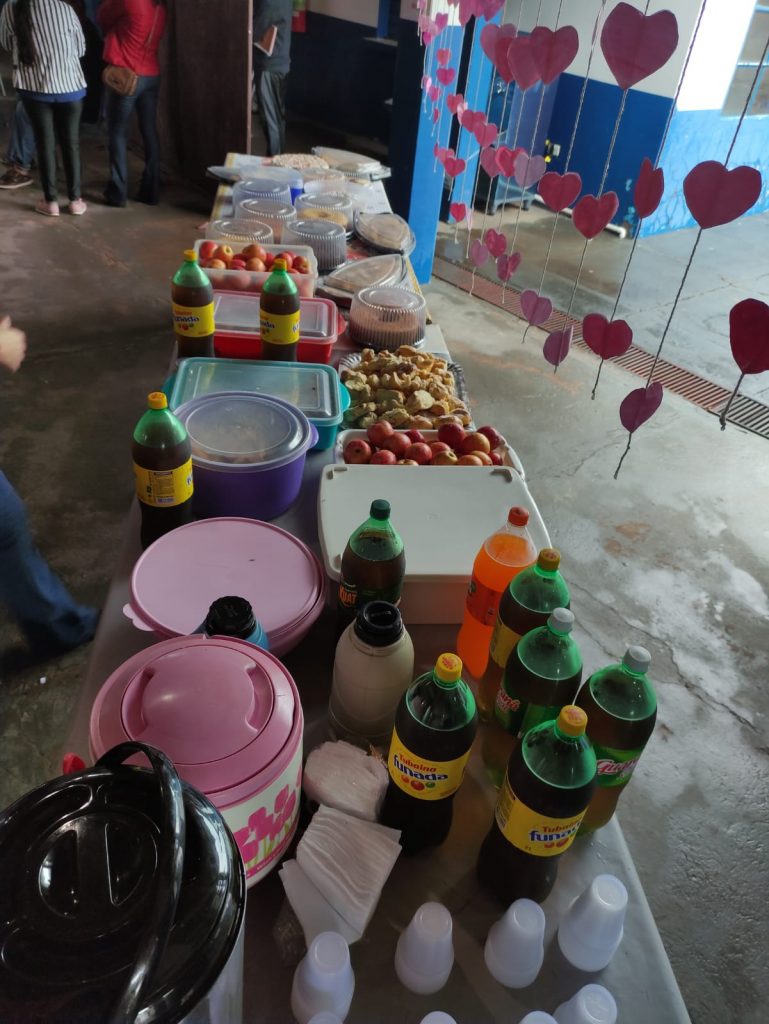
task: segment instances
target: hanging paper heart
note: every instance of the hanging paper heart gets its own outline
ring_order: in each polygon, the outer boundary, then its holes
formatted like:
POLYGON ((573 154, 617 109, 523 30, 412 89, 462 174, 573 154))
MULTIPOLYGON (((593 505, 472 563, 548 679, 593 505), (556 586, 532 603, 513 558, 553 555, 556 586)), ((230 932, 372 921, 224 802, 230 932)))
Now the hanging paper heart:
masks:
POLYGON ((607 63, 621 89, 629 89, 665 65, 674 52, 678 44, 678 27, 675 15, 669 10, 659 11, 652 15, 646 15, 623 1, 617 5, 607 17, 601 35, 601 48, 607 63))
POLYGON ((475 6, 478 16, 483 16, 487 21, 491 21, 504 6, 505 0, 483 0, 475 6))
POLYGON ((519 267, 522 260, 522 252, 509 253, 498 256, 496 263, 498 279, 505 284, 509 280, 519 267))
POLYGON ((442 164, 445 157, 452 154, 454 152, 452 150, 445 147, 441 147, 437 142, 434 144, 433 151, 434 155, 442 164))
POLYGON ((496 140, 498 136, 498 129, 496 124, 487 122, 484 117, 482 123, 477 123, 473 133, 476 140, 480 146, 485 147, 491 146, 496 140))
POLYGON ((546 360, 552 365, 557 368, 565 359, 569 353, 573 332, 573 327, 569 326, 565 328, 550 333, 545 341, 543 348, 543 354, 546 360))
POLYGON ((647 421, 658 409, 663 397, 663 388, 661 382, 654 381, 646 387, 639 388, 632 391, 624 398, 620 406, 619 414, 622 425, 631 434, 647 421))
POLYGON ((422 87, 423 91, 428 92, 432 85, 432 78, 428 75, 424 75, 422 78, 422 87))
POLYGON ((425 46, 429 46, 435 37, 433 32, 428 29, 422 33, 422 41, 425 46))
POLYGON ((484 122, 485 118, 483 113, 474 111, 465 105, 464 108, 459 110, 457 115, 460 125, 468 131, 472 133, 477 122, 484 122))
POLYGON ((435 19, 435 23, 437 30, 437 34, 441 33, 448 25, 448 13, 444 12, 436 15, 435 19))
POLYGON ((760 172, 755 168, 743 165, 730 170, 717 161, 704 161, 695 166, 684 179, 684 194, 688 208, 699 225, 705 229, 729 223, 746 213, 756 202, 761 192, 762 180, 760 172))
POLYGON ((522 292, 520 296, 520 304, 524 319, 532 326, 539 326, 544 323, 550 318, 553 308, 551 300, 547 297, 541 296, 535 291, 531 289, 527 289, 522 292))
POLYGON ((517 147, 513 149, 503 146, 499 146, 496 151, 497 155, 497 163, 501 172, 505 177, 509 178, 513 177, 514 173, 515 162, 519 155, 527 151, 522 147, 517 147))
POLYGON ((442 67, 448 65, 451 58, 451 50, 448 48, 442 48, 437 50, 437 59, 438 65, 442 67))
POLYGON ((495 54, 493 61, 499 74, 508 85, 513 81, 514 75, 513 69, 509 59, 508 51, 510 42, 517 36, 517 28, 511 23, 507 23, 500 26, 496 45, 495 54))
POLYGON ((755 298, 749 298, 738 303, 732 307, 729 316, 731 350, 735 361, 743 374, 756 374, 769 370, 769 305, 755 298))
POLYGON ((446 96, 446 105, 452 114, 457 114, 460 110, 467 109, 463 95, 458 93, 451 93, 446 96))
POLYGON ((555 31, 543 26, 536 26, 529 37, 532 56, 540 78, 545 85, 549 84, 571 65, 577 54, 579 46, 579 39, 577 31, 573 26, 564 26, 555 31))
POLYGON ((499 167, 497 161, 497 150, 493 148, 489 147, 482 150, 480 158, 481 165, 491 179, 495 177, 499 174, 499 167))
POLYGON ((531 156, 525 151, 517 156, 514 166, 514 177, 517 184, 522 188, 528 188, 538 182, 545 173, 547 166, 545 159, 541 156, 531 156))
POLYGON ((489 228, 484 235, 484 242, 490 253, 495 259, 504 254, 507 244, 506 236, 492 228, 489 228))
POLYGON ((555 212, 559 212, 571 206, 579 194, 582 186, 581 176, 575 172, 569 172, 562 174, 555 172, 548 172, 540 179, 537 190, 547 206, 555 212))
POLYGON ((612 191, 603 194, 599 199, 590 194, 583 196, 574 208, 572 217, 575 227, 588 241, 601 233, 611 220, 618 210, 619 202, 617 194, 612 191))
POLYGON ((650 159, 645 157, 641 165, 635 186, 633 202, 638 217, 643 218, 651 215, 657 208, 661 200, 664 189, 664 174, 662 168, 655 169, 650 159))
POLYGON ((438 107, 434 107, 432 111, 432 120, 434 124, 438 122, 440 115, 440 111, 438 107))
POLYGON ((428 90, 427 94, 431 102, 435 103, 439 100, 440 96, 440 89, 438 85, 433 84, 428 90))
POLYGON ((463 158, 459 158, 452 155, 447 155, 442 162, 447 175, 452 178, 457 176, 465 170, 466 166, 466 162, 463 158))
POLYGON ((464 27, 473 15, 475 15, 476 0, 459 0, 458 7, 458 19, 461 26, 464 27))
POLYGON ((496 48, 500 30, 500 26, 493 24, 487 24, 482 29, 480 35, 480 44, 484 53, 492 63, 496 63, 496 48))
POLYGON ((519 88, 525 91, 539 81, 539 71, 535 62, 529 36, 517 36, 508 44, 507 59, 512 70, 514 79, 519 88))
POLYGON ((490 254, 486 245, 482 243, 479 239, 475 239, 472 243, 470 249, 470 258, 475 267, 481 267, 488 261, 490 254))
POLYGON ((603 314, 593 313, 586 316, 583 321, 583 339, 590 349, 603 359, 609 359, 623 354, 627 352, 632 342, 632 331, 626 320, 608 321, 603 314))
POLYGON ((461 202, 451 202, 449 209, 451 217, 458 223, 464 220, 467 215, 467 207, 465 203, 461 202))
POLYGON ((436 71, 436 76, 438 80, 442 85, 447 86, 451 85, 456 76, 456 69, 452 67, 445 68, 441 67, 436 71))

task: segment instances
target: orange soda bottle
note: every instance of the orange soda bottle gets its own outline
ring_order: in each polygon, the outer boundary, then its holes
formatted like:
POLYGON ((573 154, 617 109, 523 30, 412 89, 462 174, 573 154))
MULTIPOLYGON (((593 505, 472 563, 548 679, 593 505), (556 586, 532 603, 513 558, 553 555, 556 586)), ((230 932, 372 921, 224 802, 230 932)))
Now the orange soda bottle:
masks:
POLYGON ((527 530, 529 511, 522 507, 516 506, 509 510, 507 522, 484 542, 474 562, 472 578, 468 588, 464 618, 457 640, 457 652, 469 673, 477 679, 482 677, 488 664, 490 643, 502 594, 516 575, 535 561, 538 552, 527 530))

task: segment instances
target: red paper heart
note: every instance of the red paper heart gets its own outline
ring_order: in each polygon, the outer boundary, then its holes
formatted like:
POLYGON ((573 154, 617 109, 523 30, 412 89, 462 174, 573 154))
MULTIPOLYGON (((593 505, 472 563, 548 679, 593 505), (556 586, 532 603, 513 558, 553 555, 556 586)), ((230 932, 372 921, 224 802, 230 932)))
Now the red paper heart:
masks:
POLYGON ((499 174, 500 169, 497 160, 497 150, 491 147, 487 147, 481 151, 480 161, 483 168, 489 177, 494 178, 499 174))
POLYGON ((529 36, 517 36, 508 44, 507 59, 512 71, 514 79, 519 88, 525 91, 539 81, 539 71, 535 61, 529 36))
POLYGON ((497 258, 503 255, 505 251, 507 243, 506 236, 492 228, 485 231, 484 240, 486 246, 493 257, 497 258))
POLYGON ((482 29, 480 35, 480 44, 484 53, 492 63, 496 63, 496 48, 500 30, 500 26, 493 24, 487 24, 482 29))
POLYGON ((545 296, 541 296, 535 291, 531 289, 527 289, 521 293, 520 300, 521 311, 524 317, 531 326, 539 326, 548 320, 552 313, 553 308, 551 300, 545 296))
POLYGON ((639 388, 630 392, 621 403, 619 413, 621 423, 631 434, 647 421, 658 409, 663 397, 663 388, 661 382, 654 381, 646 387, 639 388))
POLYGON ((715 161, 705 161, 696 165, 685 177, 683 187, 687 205, 697 223, 704 229, 729 223, 746 213, 756 202, 761 192, 762 180, 760 172, 755 168, 743 165, 728 171, 722 163, 715 161))
POLYGON ((427 94, 430 100, 434 103, 436 103, 440 97, 440 90, 438 86, 434 84, 427 90, 427 94))
POLYGON ((447 86, 451 85, 456 76, 456 69, 452 67, 439 67, 436 72, 436 76, 438 80, 442 85, 447 86))
POLYGON ((662 168, 655 169, 650 159, 645 157, 641 165, 634 190, 634 204, 638 218, 643 218, 652 214, 657 208, 661 200, 664 189, 664 173, 662 168))
POLYGON ((607 63, 621 89, 629 89, 665 65, 674 52, 678 44, 678 29, 676 17, 671 11, 664 10, 648 16, 623 1, 613 9, 606 19, 601 35, 601 48, 607 63))
POLYGON ((579 46, 579 39, 577 31, 573 26, 564 26, 555 31, 543 26, 536 26, 529 36, 532 55, 539 77, 545 85, 549 84, 571 65, 576 56, 579 46))
POLYGON ((467 215, 467 207, 465 203, 459 202, 452 202, 449 209, 451 217, 458 223, 464 220, 467 215))
POLYGON ((438 107, 435 107, 432 111, 432 120, 434 124, 438 122, 440 115, 440 111, 438 107))
POLYGON ((519 267, 522 261, 522 252, 499 255, 496 262, 497 270, 497 276, 501 282, 506 283, 519 267))
POLYGON ((504 6, 505 0, 477 0, 476 5, 476 12, 478 16, 482 16, 489 22, 504 6))
POLYGON ((573 332, 573 327, 569 326, 565 328, 550 333, 545 341, 543 348, 543 354, 546 360, 553 366, 558 367, 565 359, 569 353, 573 332))
POLYGON ((446 96, 446 105, 452 114, 457 114, 458 111, 466 106, 463 95, 458 93, 451 93, 446 96))
POLYGON ((472 243, 470 249, 470 257, 475 267, 481 267, 488 261, 490 254, 488 248, 479 239, 475 239, 472 243))
POLYGON ((496 140, 498 136, 498 129, 496 124, 490 123, 483 118, 482 122, 476 124, 473 134, 476 140, 480 146, 485 147, 491 146, 496 140))
POLYGON ((630 347, 633 335, 630 327, 625 320, 609 321, 603 314, 593 313, 586 316, 583 321, 583 339, 590 349, 604 360, 624 354, 630 347))
POLYGON ((461 26, 464 27, 470 19, 476 12, 476 4, 475 0, 459 0, 459 4, 458 19, 461 26))
POLYGON ((555 212, 559 212, 571 206, 579 194, 582 186, 581 176, 575 172, 569 172, 562 174, 555 172, 548 172, 539 180, 538 191, 547 206, 555 212))
POLYGON ((509 22, 500 26, 495 52, 494 63, 498 72, 505 82, 509 85, 513 80, 513 70, 509 60, 509 56, 508 52, 510 43, 517 35, 517 30, 515 26, 509 22))
POLYGON ((434 156, 443 164, 445 157, 449 155, 453 155, 453 152, 450 148, 442 147, 436 142, 433 149, 434 156))
POLYGON ((744 374, 756 374, 769 370, 769 305, 757 299, 749 298, 738 303, 732 307, 729 316, 731 350, 736 363, 744 374))
POLYGON ((444 12, 436 15, 435 19, 435 23, 438 33, 442 32, 446 28, 448 24, 448 13, 444 12))
POLYGON ((517 156, 514 166, 514 177, 517 184, 524 189, 529 188, 540 180, 544 174, 547 166, 545 159, 541 156, 531 156, 525 151, 517 156))
POLYGON ((457 176, 465 170, 466 166, 466 162, 464 159, 456 157, 452 155, 447 155, 442 162, 447 175, 452 178, 457 176))
POLYGON ((458 119, 462 127, 472 133, 474 130, 476 123, 484 123, 486 119, 482 111, 474 111, 466 106, 465 109, 460 111, 458 115, 458 119))
POLYGON ((451 50, 448 48, 442 48, 437 50, 437 59, 438 65, 442 67, 448 65, 449 61, 451 58, 451 50))
POLYGON ((511 178, 514 174, 515 162, 520 154, 526 152, 523 147, 517 147, 513 149, 500 145, 497 149, 497 163, 502 174, 506 177, 511 178))
POLYGON ((589 240, 597 236, 606 227, 618 210, 619 202, 617 194, 612 191, 603 194, 599 199, 590 194, 582 197, 574 208, 572 217, 574 225, 583 236, 589 240))

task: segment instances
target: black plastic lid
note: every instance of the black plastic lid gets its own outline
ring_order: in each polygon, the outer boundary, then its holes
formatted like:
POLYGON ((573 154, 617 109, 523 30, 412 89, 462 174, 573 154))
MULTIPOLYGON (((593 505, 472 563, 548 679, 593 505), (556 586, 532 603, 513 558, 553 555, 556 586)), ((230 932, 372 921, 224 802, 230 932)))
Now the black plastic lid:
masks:
POLYGON ((389 519, 391 512, 391 507, 389 502, 384 499, 375 499, 370 506, 370 517, 375 519, 384 521, 389 519))
MULTIPOLYGON (((142 973, 135 970, 140 949, 146 948, 148 925, 172 898, 173 884, 154 884, 168 867, 168 813, 156 775, 147 769, 123 765, 99 766, 57 779, 27 794, 0 815, 0 1020, 5 1024, 96 1024, 123 1018, 112 1016, 133 979, 140 990, 142 973)), ((239 935, 245 906, 245 877, 238 849, 220 814, 203 795, 182 782, 181 836, 185 836, 180 892, 173 923, 154 943, 160 958, 138 1003, 138 1013, 125 1017, 146 1024, 178 1024, 209 991, 226 964, 239 935)), ((177 841, 170 853, 177 879, 181 863, 177 841)), ((134 754, 136 745, 123 744, 115 752, 125 749, 134 754)))
POLYGON ((210 636, 228 636, 243 639, 248 639, 254 631, 256 627, 252 606, 246 599, 238 596, 227 596, 216 599, 211 605, 204 624, 204 631, 210 636))
POLYGON ((355 633, 362 641, 371 646, 378 647, 384 647, 396 642, 403 633, 403 625, 401 616, 397 607, 385 601, 371 601, 362 607, 357 615, 354 626, 355 633))

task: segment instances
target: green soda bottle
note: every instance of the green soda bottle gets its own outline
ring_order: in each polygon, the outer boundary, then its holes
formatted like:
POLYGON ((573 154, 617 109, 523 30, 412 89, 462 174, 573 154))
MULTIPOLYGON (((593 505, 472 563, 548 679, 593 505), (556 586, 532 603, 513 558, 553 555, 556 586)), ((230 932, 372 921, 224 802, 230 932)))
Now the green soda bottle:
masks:
POLYGON ((141 512, 141 543, 144 548, 167 532, 192 521, 193 515, 192 504, 193 488, 191 446, 184 424, 167 408, 167 398, 163 392, 153 392, 148 395, 148 408, 138 422, 133 435, 132 452, 137 495, 141 512))
POLYGON ((263 358, 268 360, 297 361, 300 317, 300 299, 297 286, 288 273, 286 260, 277 257, 273 264, 272 272, 264 284, 260 299, 260 331, 263 358))
POLYGON ((596 759, 591 743, 585 734, 588 718, 581 708, 569 705, 561 709, 556 721, 545 722, 527 732, 511 757, 499 795, 491 828, 480 849, 477 870, 479 879, 506 905, 521 897, 541 902, 549 895, 557 876, 558 860, 574 840, 595 787, 596 759))
POLYGON ((589 720, 588 735, 594 746, 598 763, 597 787, 581 826, 580 833, 590 832, 603 826, 609 821, 654 728, 657 712, 657 702, 654 690, 646 675, 651 661, 650 653, 641 646, 629 646, 621 663, 610 665, 594 673, 580 691, 575 703, 586 711, 589 720))
POLYGON ((210 279, 199 265, 196 250, 185 250, 184 262, 173 277, 171 294, 174 328, 177 344, 177 359, 214 356, 214 340, 213 289, 210 279))
POLYGON ((570 597, 568 588, 559 570, 561 556, 559 552, 551 547, 540 551, 536 562, 515 577, 502 596, 490 645, 488 666, 479 686, 478 704, 481 720, 487 720, 493 717, 496 698, 510 653, 522 635, 545 624, 550 613, 557 607, 570 608, 570 597))
POLYGON ((370 506, 370 517, 354 531, 347 544, 342 557, 338 599, 339 624, 345 626, 355 619, 358 611, 370 601, 385 601, 391 604, 399 605, 405 571, 405 557, 403 541, 390 522, 391 507, 385 499, 375 499, 370 506))
POLYGON ((496 786, 501 784, 506 764, 518 737, 542 722, 555 719, 562 707, 574 701, 582 678, 582 659, 578 646, 571 636, 575 617, 568 609, 556 608, 550 615, 546 624, 525 634, 516 645, 509 657, 495 705, 494 722, 489 724, 484 737, 483 756, 488 774, 496 786))

